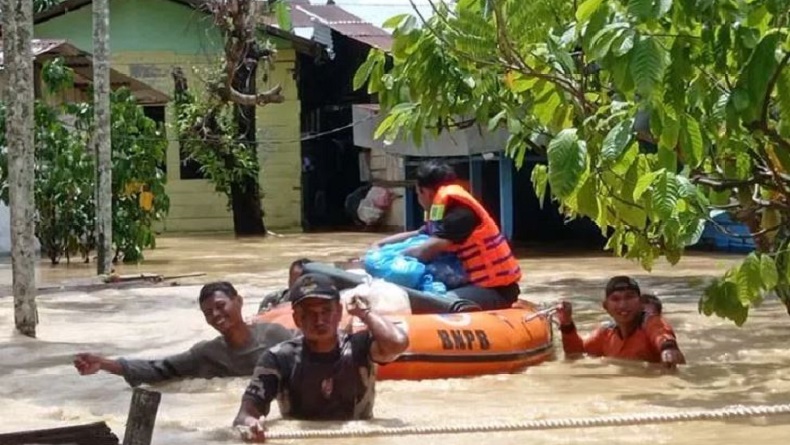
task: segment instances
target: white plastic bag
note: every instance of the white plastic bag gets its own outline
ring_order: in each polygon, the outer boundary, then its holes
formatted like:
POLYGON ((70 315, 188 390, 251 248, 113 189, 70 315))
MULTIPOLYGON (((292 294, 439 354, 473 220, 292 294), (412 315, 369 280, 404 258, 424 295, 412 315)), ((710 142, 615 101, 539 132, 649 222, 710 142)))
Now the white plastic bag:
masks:
POLYGON ((367 283, 360 284, 354 288, 348 289, 341 291, 341 300, 345 306, 353 296, 358 295, 367 297, 371 305, 371 309, 375 312, 382 315, 395 314, 411 314, 411 308, 408 295, 405 290, 394 284, 379 279, 375 279, 367 283))

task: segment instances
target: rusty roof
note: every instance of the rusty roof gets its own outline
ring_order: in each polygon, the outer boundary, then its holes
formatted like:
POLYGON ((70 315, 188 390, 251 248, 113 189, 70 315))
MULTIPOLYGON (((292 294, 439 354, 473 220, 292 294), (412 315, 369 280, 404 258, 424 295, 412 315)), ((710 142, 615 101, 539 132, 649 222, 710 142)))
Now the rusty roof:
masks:
MULTIPOLYGON (((315 22, 322 23, 338 33, 373 47, 388 51, 392 44, 392 36, 386 31, 336 5, 315 5, 299 2, 295 2, 290 5, 291 11, 291 20, 293 28, 313 28, 315 22)), ((270 16, 263 16, 263 22, 271 26, 277 26, 277 18, 270 16)))
MULTIPOLYGON (((74 73, 75 86, 79 87, 91 84, 93 80, 93 58, 91 54, 82 50, 63 39, 33 39, 31 42, 34 59, 44 60, 62 57, 67 67, 71 68, 74 73)), ((140 105, 163 105, 170 101, 169 96, 140 81, 111 68, 110 71, 110 83, 113 88, 128 87, 140 105)), ((4 56, 2 42, 0 42, 0 66, 3 66, 4 56)))

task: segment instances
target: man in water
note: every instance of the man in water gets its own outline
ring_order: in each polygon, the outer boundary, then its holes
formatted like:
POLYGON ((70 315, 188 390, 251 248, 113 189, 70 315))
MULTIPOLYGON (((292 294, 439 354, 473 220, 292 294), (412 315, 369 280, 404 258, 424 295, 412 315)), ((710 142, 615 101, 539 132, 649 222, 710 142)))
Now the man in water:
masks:
POLYGON ((568 302, 563 302, 556 309, 562 335, 563 348, 566 355, 570 355, 586 353, 590 356, 637 360, 663 364, 670 368, 685 363, 685 359, 678 346, 675 335, 670 325, 658 314, 646 312, 639 286, 635 280, 626 276, 617 276, 610 279, 606 287, 603 307, 614 321, 596 329, 585 341, 579 336, 572 318, 572 305, 568 302))
POLYGON ((282 303, 288 301, 288 292, 290 288, 300 276, 304 274, 304 266, 312 262, 312 260, 305 258, 301 258, 291 263, 289 270, 288 287, 270 293, 265 296, 261 302, 258 312, 261 313, 265 312, 282 303))
POLYGON ((99 370, 122 376, 130 386, 137 386, 143 383, 156 383, 179 378, 202 378, 250 376, 261 354, 269 348, 293 337, 292 332, 278 324, 264 323, 248 325, 243 321, 242 312, 243 299, 229 282, 213 282, 205 285, 200 291, 199 304, 207 323, 222 335, 212 340, 200 342, 191 347, 188 351, 157 360, 111 359, 89 353, 78 353, 73 364, 81 375, 96 374, 99 370))
POLYGON ((339 292, 330 278, 319 274, 305 274, 295 283, 290 292, 294 321, 301 330, 302 335, 279 345, 264 353, 242 398, 240 410, 232 424, 242 428, 245 440, 261 442, 265 440, 264 429, 258 419, 269 414, 271 402, 276 399, 283 417, 311 420, 371 419, 375 394, 375 366, 393 361, 409 346, 408 336, 402 329, 370 310, 367 300, 358 296, 353 298, 347 309, 349 314, 358 318, 367 326, 367 330, 351 334, 347 334, 338 330, 343 312, 339 292))
POLYGON ((482 205, 458 183, 456 173, 450 165, 442 161, 431 160, 421 164, 416 171, 418 201, 426 212, 425 225, 418 230, 394 235, 377 242, 374 247, 401 241, 419 234, 431 235, 427 241, 402 253, 427 262, 444 252, 457 254, 469 279, 469 285, 454 289, 447 294, 477 303, 483 310, 510 308, 520 295, 519 281, 521 277, 521 270, 508 242, 493 219, 482 205))
POLYGON ((643 293, 640 298, 642 302, 644 310, 647 314, 662 315, 663 305, 661 301, 658 296, 652 293, 643 293))

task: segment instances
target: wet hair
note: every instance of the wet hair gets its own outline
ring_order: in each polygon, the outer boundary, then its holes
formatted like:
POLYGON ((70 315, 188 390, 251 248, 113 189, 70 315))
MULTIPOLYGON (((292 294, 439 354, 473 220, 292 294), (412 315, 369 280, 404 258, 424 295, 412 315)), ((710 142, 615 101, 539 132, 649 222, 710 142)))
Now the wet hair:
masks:
POLYGON ((202 287, 199 296, 198 301, 201 306, 203 302, 218 292, 222 292, 230 298, 234 298, 238 297, 238 293, 232 284, 226 281, 220 281, 216 282, 212 282, 207 284, 202 287))
POLYGON ((457 174, 451 165, 444 161, 440 160, 429 160, 421 163, 416 170, 416 175, 417 186, 424 188, 435 189, 452 183, 457 181, 457 174))
POLYGON ((305 265, 313 262, 314 261, 307 258, 301 258, 292 262, 289 268, 289 272, 297 268, 303 269, 305 265))
POLYGON ((657 315, 662 315, 663 305, 661 301, 658 296, 652 293, 645 293, 640 296, 640 299, 643 305, 647 304, 651 304, 655 306, 657 315))

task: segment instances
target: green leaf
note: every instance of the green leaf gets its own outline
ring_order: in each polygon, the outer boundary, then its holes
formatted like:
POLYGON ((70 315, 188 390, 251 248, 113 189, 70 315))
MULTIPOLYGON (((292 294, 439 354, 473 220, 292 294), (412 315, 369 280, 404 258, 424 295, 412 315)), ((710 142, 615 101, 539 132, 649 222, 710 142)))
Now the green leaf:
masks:
POLYGON ((629 0, 628 2, 627 9, 628 13, 638 18, 643 19, 653 18, 655 17, 654 13, 656 12, 654 9, 653 0, 629 0))
POLYGON ((776 263, 773 258, 768 255, 761 255, 760 262, 762 285, 763 289, 770 290, 774 288, 778 283, 779 277, 776 263))
POLYGON ((695 245, 698 243, 703 233, 706 226, 706 220, 702 219, 692 220, 683 228, 683 234, 681 237, 681 241, 683 245, 687 247, 695 245))
POLYGON ((373 68, 376 63, 376 58, 373 53, 377 50, 371 49, 366 59, 356 72, 353 78, 353 89, 357 90, 363 87, 372 73, 373 68))
POLYGON ((657 18, 663 17, 663 16, 671 10, 673 1, 671 0, 658 0, 658 11, 656 17, 657 18))
POLYGON ((282 0, 278 0, 275 5, 275 14, 279 27, 284 30, 289 32, 293 29, 291 13, 290 8, 288 2, 282 0))
POLYGON ((531 176, 531 181, 537 197, 539 202, 540 208, 543 208, 543 204, 545 201, 545 194, 548 181, 548 172, 546 164, 537 164, 533 169, 531 176))
POLYGON ((679 197, 678 182, 674 174, 669 172, 665 172, 659 176, 653 187, 653 208, 661 218, 670 218, 675 211, 679 197))
POLYGON ((633 192, 633 201, 639 201, 642 196, 644 192, 648 190, 656 179, 658 177, 664 174, 666 170, 663 169, 655 171, 643 175, 639 178, 633 192))
POLYGON ((761 262, 756 253, 751 253, 741 265, 737 268, 737 272, 735 280, 738 288, 738 296, 742 304, 746 306, 760 296, 762 285, 762 275, 761 262))
POLYGON ((628 119, 620 122, 612 128, 604 139, 600 156, 603 164, 606 165, 619 159, 632 140, 634 119, 628 119))
POLYGON ((580 4, 576 12, 576 19, 579 25, 585 24, 601 5, 603 2, 603 0, 586 0, 580 4))
POLYGON ((597 181, 594 175, 588 175, 586 180, 577 193, 577 209, 579 213, 593 220, 598 217, 599 210, 597 197, 598 193, 597 181))
POLYGON ((663 49, 650 37, 642 37, 632 50, 633 54, 631 61, 631 71, 638 93, 646 97, 650 96, 663 77, 665 68, 663 49))
POLYGON ((578 139, 576 128, 562 130, 549 144, 547 155, 548 161, 549 181, 553 194, 562 199, 570 197, 579 185, 580 180, 587 169, 587 155, 586 144, 578 139))
POLYGON ((704 149, 701 129, 698 121, 693 117, 687 115, 683 120, 683 128, 681 132, 681 147, 686 163, 693 167, 698 167, 703 160, 704 149))
POLYGON ((769 82, 774 74, 778 64, 775 54, 782 35, 777 31, 772 31, 763 37, 753 51, 739 77, 736 87, 747 91, 750 99, 749 108, 741 111, 743 121, 747 123, 757 121, 760 117, 769 82))
POLYGON ((490 119, 488 123, 487 127, 489 131, 492 131, 497 128, 499 124, 502 120, 506 118, 507 112, 506 110, 502 110, 490 119))
POLYGON ((748 307, 742 304, 738 296, 737 286, 733 283, 727 280, 715 279, 712 284, 705 289, 704 293, 699 305, 700 312, 709 316, 715 314, 723 318, 731 319, 738 326, 742 326, 748 318, 748 307))
POLYGON ((624 23, 615 23, 604 26, 606 27, 597 32, 590 42, 589 55, 591 60, 602 60, 609 52, 613 41, 628 29, 628 25, 624 23))
MULTIPOLYGON (((781 122, 779 127, 779 131, 782 137, 786 139, 790 139, 790 67, 785 65, 782 72, 779 77, 776 88, 777 89, 776 102, 781 122)), ((786 171, 790 171, 790 164, 783 166, 786 171)))
POLYGON ((398 27, 404 19, 411 16, 407 13, 396 15, 392 17, 383 22, 381 27, 385 29, 394 29, 398 27))

